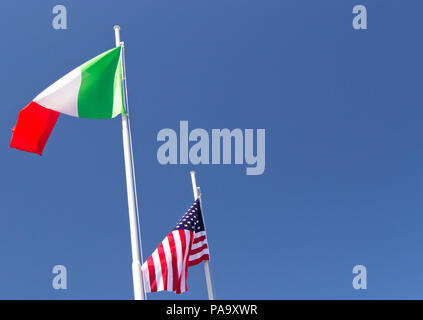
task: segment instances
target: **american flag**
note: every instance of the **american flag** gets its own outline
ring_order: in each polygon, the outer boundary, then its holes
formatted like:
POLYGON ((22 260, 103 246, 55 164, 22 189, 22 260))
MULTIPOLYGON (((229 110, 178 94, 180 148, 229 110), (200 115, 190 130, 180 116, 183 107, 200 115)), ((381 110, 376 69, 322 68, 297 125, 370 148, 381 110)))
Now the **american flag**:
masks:
POLYGON ((200 204, 200 200, 198 198, 194 203, 179 221, 175 227, 167 236, 153 253, 142 266, 142 273, 145 292, 155 292, 165 290, 180 293, 187 291, 187 277, 188 267, 198 264, 204 260, 209 260, 209 252, 205 228, 202 216, 200 204))

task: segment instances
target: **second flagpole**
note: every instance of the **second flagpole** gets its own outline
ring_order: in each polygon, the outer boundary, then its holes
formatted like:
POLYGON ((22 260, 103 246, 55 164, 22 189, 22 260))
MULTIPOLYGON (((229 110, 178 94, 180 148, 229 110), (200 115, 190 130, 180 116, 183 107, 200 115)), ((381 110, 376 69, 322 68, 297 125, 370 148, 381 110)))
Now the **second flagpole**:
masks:
MULTIPOLYGON (((214 295, 211 278, 209 262, 208 260, 204 260, 204 267, 206 282, 209 300, 214 300, 214 295)), ((195 172, 196 171, 192 171, 190 172, 193 190, 194 200, 197 200, 199 196, 198 191, 199 187, 197 187, 195 172)), ((201 198, 200 200, 200 207, 201 205, 201 198)), ((203 214, 203 221, 204 219, 204 212, 203 214)))
MULTIPOLYGON (((138 224, 135 198, 136 196, 134 186, 134 181, 131 144, 130 142, 128 122, 128 115, 122 113, 122 131, 124 154, 126 178, 128 203, 130 228, 132 256, 132 270, 133 278, 134 300, 145 300, 144 290, 142 282, 140 251, 141 240, 138 237, 138 224)), ((120 26, 114 26, 115 34, 116 47, 121 46, 120 35, 120 26)), ((126 79, 126 75, 123 75, 123 79, 126 79)), ((122 72, 125 71, 122 65, 122 72)))

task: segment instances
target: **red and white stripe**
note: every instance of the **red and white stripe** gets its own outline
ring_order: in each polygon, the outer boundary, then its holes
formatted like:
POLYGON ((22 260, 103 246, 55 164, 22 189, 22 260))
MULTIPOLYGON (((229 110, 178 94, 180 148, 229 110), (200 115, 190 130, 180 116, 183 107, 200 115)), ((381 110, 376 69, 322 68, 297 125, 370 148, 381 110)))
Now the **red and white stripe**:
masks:
POLYGON ((205 260, 209 260, 209 253, 206 234, 205 231, 195 233, 191 231, 182 229, 170 232, 167 236, 153 253, 142 266, 142 273, 145 292, 155 292, 164 290, 179 293, 187 291, 187 277, 188 267, 195 265, 205 260))

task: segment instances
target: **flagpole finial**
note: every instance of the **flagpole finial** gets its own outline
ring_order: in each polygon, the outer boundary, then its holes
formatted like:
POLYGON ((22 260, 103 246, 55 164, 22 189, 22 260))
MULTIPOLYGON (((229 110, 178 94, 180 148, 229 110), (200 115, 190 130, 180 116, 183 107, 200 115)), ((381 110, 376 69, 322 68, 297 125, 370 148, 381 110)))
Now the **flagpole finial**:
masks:
POLYGON ((115 39, 115 41, 116 47, 120 46, 120 26, 118 25, 114 25, 115 39))
POLYGON ((195 201, 198 197, 197 183, 196 180, 195 171, 190 171, 192 185, 193 191, 194 199, 195 201))

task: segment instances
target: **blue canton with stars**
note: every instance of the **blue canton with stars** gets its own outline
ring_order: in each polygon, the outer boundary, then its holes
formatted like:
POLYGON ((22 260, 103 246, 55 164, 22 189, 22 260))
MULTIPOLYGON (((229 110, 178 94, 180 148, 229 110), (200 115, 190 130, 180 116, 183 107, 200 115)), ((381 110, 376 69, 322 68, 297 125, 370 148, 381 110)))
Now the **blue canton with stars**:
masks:
POLYGON ((199 199, 197 199, 194 203, 179 221, 175 228, 172 230, 188 230, 194 232, 198 232, 205 231, 205 228, 202 216, 199 199))

